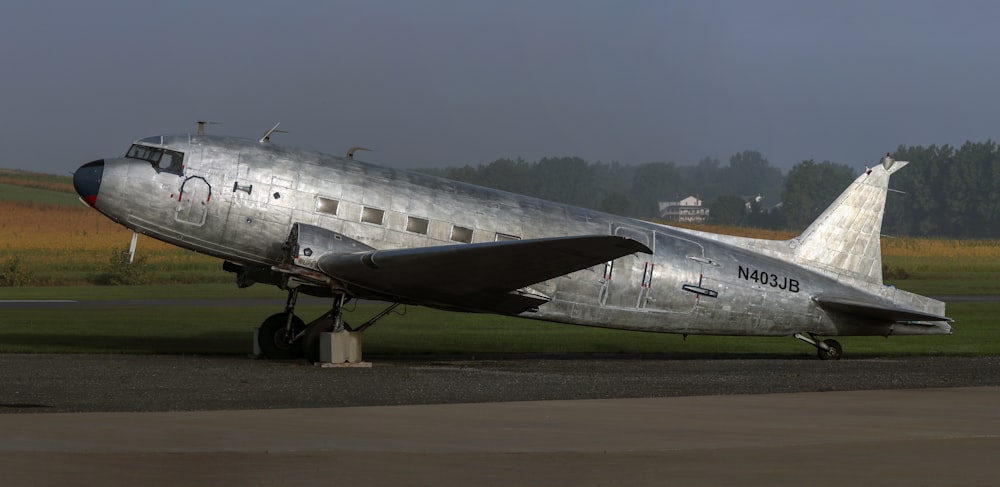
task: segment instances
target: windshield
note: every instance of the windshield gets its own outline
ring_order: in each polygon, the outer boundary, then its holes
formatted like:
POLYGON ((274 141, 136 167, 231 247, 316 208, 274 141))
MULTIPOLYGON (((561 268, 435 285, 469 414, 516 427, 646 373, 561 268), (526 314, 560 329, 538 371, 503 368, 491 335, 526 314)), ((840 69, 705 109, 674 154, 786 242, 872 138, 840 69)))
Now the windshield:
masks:
POLYGON ((182 174, 184 168, 183 159, 183 153, 166 149, 146 146, 137 144, 133 144, 130 148, 125 157, 147 161, 159 172, 168 172, 176 174, 182 174))

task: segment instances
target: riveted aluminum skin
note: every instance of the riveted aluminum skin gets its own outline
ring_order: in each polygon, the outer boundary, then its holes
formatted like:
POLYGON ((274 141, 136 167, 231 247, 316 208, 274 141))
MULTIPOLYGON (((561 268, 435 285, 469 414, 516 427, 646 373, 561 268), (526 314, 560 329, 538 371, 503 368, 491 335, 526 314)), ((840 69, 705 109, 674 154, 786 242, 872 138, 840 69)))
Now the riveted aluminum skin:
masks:
MULTIPOLYGON (((310 255, 300 255, 313 271, 322 252, 412 248, 564 236, 613 235, 633 239, 653 252, 631 254, 529 286, 521 292, 547 302, 520 314, 525 317, 572 324, 636 330, 690 334, 785 336, 795 333, 839 335, 950 334, 942 302, 882 285, 879 237, 889 176, 906 163, 878 165, 859 177, 827 211, 799 237, 786 241, 747 239, 676 228, 575 207, 266 142, 211 135, 163 135, 137 140, 136 145, 183 154, 183 168, 170 170, 134 157, 106 158, 95 207, 114 221, 154 238, 261 271, 256 276, 288 264, 289 234, 295 224, 308 233, 310 255), (881 308, 915 310, 935 319, 923 322, 865 318, 864 313, 844 312, 845 304, 861 300, 881 308), (316 240, 342 236, 349 245, 316 240), (840 307, 821 306, 827 298, 840 307)), ((282 273, 272 272, 278 285, 282 273)), ((510 262, 513 273, 520 262, 510 262)))

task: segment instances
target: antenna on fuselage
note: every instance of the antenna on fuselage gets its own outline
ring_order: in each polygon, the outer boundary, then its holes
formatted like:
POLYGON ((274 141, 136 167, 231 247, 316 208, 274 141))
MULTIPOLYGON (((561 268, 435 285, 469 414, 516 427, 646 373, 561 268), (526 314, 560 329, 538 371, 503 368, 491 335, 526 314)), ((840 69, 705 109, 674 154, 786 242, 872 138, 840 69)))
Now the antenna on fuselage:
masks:
POLYGON ((221 122, 209 121, 197 121, 197 135, 205 135, 205 126, 206 124, 213 125, 221 124, 221 122))
POLYGON ((371 151, 373 150, 368 148, 357 146, 353 146, 355 147, 352 147, 348 150, 346 155, 349 160, 353 160, 354 158, 354 153, 359 150, 367 151, 371 151))
POLYGON ((280 125, 279 121, 276 125, 266 132, 262 138, 258 141, 261 143, 270 142, 270 136, 274 133, 287 133, 287 131, 281 130, 276 129, 280 125))

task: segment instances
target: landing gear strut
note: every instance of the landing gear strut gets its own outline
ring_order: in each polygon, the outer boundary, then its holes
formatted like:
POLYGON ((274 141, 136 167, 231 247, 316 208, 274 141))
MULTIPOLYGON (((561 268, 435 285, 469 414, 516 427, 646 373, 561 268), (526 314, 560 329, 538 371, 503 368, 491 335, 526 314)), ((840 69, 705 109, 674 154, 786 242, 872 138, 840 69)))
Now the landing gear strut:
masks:
POLYGON ((322 334, 328 332, 351 332, 358 335, 356 351, 360 361, 360 333, 388 314, 400 304, 395 302, 358 327, 352 328, 342 318, 344 304, 350 299, 343 294, 335 295, 333 307, 321 316, 306 324, 294 314, 294 308, 297 300, 298 290, 290 289, 285 311, 271 316, 264 321, 258 331, 258 345, 263 356, 274 359, 283 359, 304 357, 312 363, 321 362, 321 349, 320 345, 322 334))
POLYGON ((294 312, 299 290, 290 288, 284 311, 270 316, 261 324, 257 335, 258 345, 263 356, 273 359, 285 359, 305 357, 312 362, 319 362, 319 336, 324 332, 344 330, 345 326, 342 320, 342 308, 347 298, 342 294, 337 295, 331 310, 306 325, 294 312))
POLYGON ((303 354, 308 361, 314 363, 320 361, 320 345, 319 340, 322 333, 329 332, 343 331, 347 326, 342 319, 342 311, 345 300, 345 296, 341 294, 336 296, 332 309, 327 312, 307 325, 300 341, 303 354))
POLYGON ((826 339, 821 341, 816 339, 812 333, 805 335, 796 332, 794 337, 816 347, 818 357, 822 360, 839 360, 843 352, 842 346, 836 340, 830 339, 826 339))

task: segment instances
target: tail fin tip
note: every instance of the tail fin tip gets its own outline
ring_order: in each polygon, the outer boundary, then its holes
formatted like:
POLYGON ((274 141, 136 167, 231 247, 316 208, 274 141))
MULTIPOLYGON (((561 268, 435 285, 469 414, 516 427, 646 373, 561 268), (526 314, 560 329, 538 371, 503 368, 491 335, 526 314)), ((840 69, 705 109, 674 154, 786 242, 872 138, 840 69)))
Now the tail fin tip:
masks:
POLYGON ((877 166, 867 169, 793 242, 795 246, 795 259, 799 264, 811 267, 842 280, 852 281, 858 284, 882 284, 882 269, 880 237, 889 177, 907 165, 907 161, 896 161, 888 153, 877 166))

